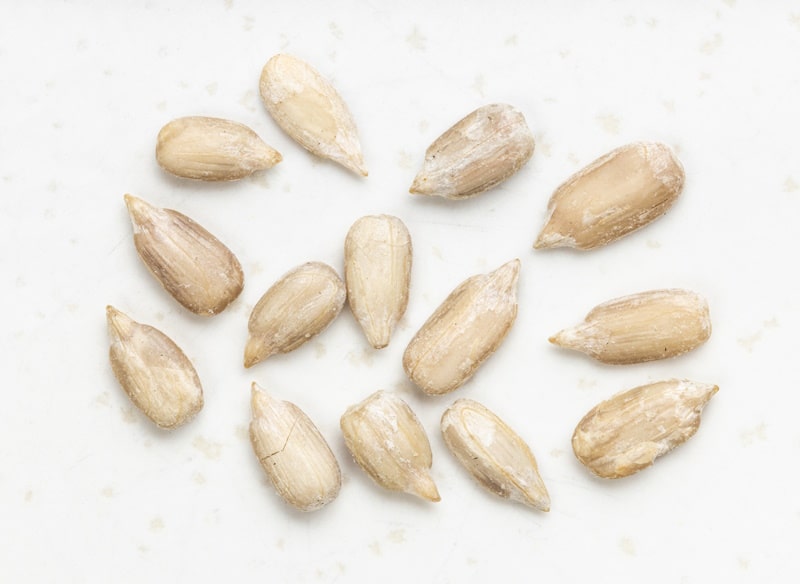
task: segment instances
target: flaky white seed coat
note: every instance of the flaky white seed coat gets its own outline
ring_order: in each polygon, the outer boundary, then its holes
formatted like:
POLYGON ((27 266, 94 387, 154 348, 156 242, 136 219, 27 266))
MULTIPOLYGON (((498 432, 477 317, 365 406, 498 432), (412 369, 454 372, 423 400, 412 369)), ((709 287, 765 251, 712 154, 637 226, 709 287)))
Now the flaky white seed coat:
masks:
POLYGON ((550 511, 550 497, 538 470, 537 462, 529 446, 506 424, 495 414, 478 402, 467 399, 460 399, 444 412, 441 421, 441 429, 447 446, 457 459, 485 489, 501 497, 513 500, 543 511, 550 511))
POLYGON ((138 323, 112 306, 107 306, 106 311, 110 343, 109 358, 115 377, 131 400, 147 417, 160 427, 170 429, 181 425, 192 419, 203 408, 203 394, 200 380, 191 362, 174 342, 162 332, 150 326, 138 323))
POLYGON ((372 347, 378 349, 386 347, 389 343, 393 330, 407 308, 412 260, 412 244, 408 230, 399 218, 388 215, 360 217, 350 228, 345 241, 345 278, 348 302, 352 312, 372 347))
POLYGON ((334 87, 306 62, 287 54, 279 54, 272 57, 263 68, 260 80, 260 92, 264 105, 277 124, 292 138, 311 153, 338 163, 357 174, 367 176, 356 126, 352 116, 345 103, 334 87))
POLYGON ((252 447, 261 465, 279 495, 289 504, 301 511, 311 511, 319 509, 337 497, 341 486, 341 474, 339 465, 327 442, 317 428, 304 412, 293 403, 274 398, 253 382, 251 390, 251 400, 252 418, 249 431, 252 447))
POLYGON ((522 113, 514 107, 504 104, 490 104, 477 109, 459 121, 433 142, 427 150, 423 165, 410 188, 412 194, 441 196, 450 199, 461 199, 471 197, 494 187, 514 174, 526 164, 533 154, 535 142, 522 113))
POLYGON ((167 291, 183 306, 195 314, 210 316, 220 312, 241 294, 244 283, 244 275, 240 264, 234 254, 215 237, 192 219, 174 210, 158 208, 132 195, 125 195, 125 201, 133 225, 134 243, 140 257, 148 269, 167 291))

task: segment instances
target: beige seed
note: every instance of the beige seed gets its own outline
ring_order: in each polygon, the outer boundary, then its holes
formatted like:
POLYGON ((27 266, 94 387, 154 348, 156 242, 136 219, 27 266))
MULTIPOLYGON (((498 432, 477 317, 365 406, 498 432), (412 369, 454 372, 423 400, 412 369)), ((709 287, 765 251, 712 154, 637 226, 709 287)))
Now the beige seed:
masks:
POLYGON ((426 433, 413 411, 403 400, 388 392, 378 391, 359 403, 349 408, 341 418, 340 423, 346 445, 357 463, 379 485, 387 489, 409 493, 429 501, 438 502, 440 498, 437 488, 429 473, 432 463, 432 453, 426 433))
POLYGON ((399 218, 387 215, 364 216, 353 224, 347 235, 345 243, 345 277, 348 301, 352 312, 365 334, 370 345, 378 350, 388 345, 395 326, 405 312, 408 303, 410 274, 412 261, 412 244, 407 228, 399 218))
POLYGON ((444 412, 441 421, 442 433, 448 448, 484 489, 501 497, 513 500, 542 511, 550 511, 550 497, 538 470, 536 459, 525 441, 497 416, 481 404, 470 399, 460 399, 444 412))
POLYGON ((428 395, 439 395, 455 390, 472 377, 477 369, 501 344, 514 322, 517 312, 517 285, 520 263, 516 258, 492 272, 473 276, 461 283, 446 299, 423 325, 409 344, 404 354, 403 365, 407 376, 428 395))
POLYGON ((301 511, 312 511, 322 507, 337 497, 341 486, 341 474, 339 465, 327 442, 308 416, 294 404, 274 398, 253 382, 251 390, 252 419, 250 425, 250 440, 255 453, 278 494, 288 503, 301 511))
POLYGON ((550 338, 550 342, 562 347, 582 352, 604 363, 613 364, 630 364, 674 357, 690 351, 701 345, 711 336, 711 326, 708 305, 704 298, 694 292, 678 289, 664 289, 644 292, 611 300, 592 309, 581 324, 562 331, 550 338))
POLYGON ((586 250, 605 245, 645 226, 665 213, 676 200, 683 188, 684 172, 682 165, 669 147, 659 143, 633 143, 617 149, 599 158, 570 178, 555 191, 548 204, 548 218, 534 246, 538 248, 570 247, 586 250))
POLYGON ((106 306, 108 329, 111 341, 109 355, 111 365, 118 382, 136 406, 158 426, 170 429, 181 425, 192 419, 203 408, 203 395, 200 380, 192 364, 179 347, 167 336, 153 327, 138 323, 112 306, 106 306))
POLYGON ((214 315, 225 309, 242 291, 244 278, 241 266, 232 252, 210 233, 190 218, 174 210, 158 208, 136 197, 125 195, 125 200, 133 226, 135 246, 140 257, 152 274, 179 303, 192 312, 204 316, 214 315))
POLYGON ((451 199, 461 199, 471 197, 494 187, 520 170, 534 153, 534 138, 527 125, 523 114, 513 107, 505 104, 492 104, 481 107, 469 114, 436 139, 426 152, 424 164, 410 188, 410 193, 424 195, 436 195, 451 199))
POLYGON ((193 116, 180 118, 170 122, 161 129, 157 137, 156 158, 159 165, 165 170, 179 177, 209 181, 227 181, 240 179, 260 170, 271 168, 282 160, 281 154, 263 142, 255 132, 243 124, 219 118, 193 116))
POLYGON ((313 68, 302 60, 287 54, 279 54, 272 57, 263 68, 260 80, 260 92, 264 105, 277 124, 293 139, 310 152, 320 157, 332 160, 360 175, 367 176, 355 123, 346 105, 334 87, 313 68))
POLYGON ((621 478, 632 474, 653 464, 655 459, 667 453, 693 436, 699 427, 702 410, 710 399, 719 389, 716 385, 674 379, 641 386, 618 394, 596 406, 578 423, 572 438, 572 444, 575 455, 593 474, 603 478, 621 478))
POLYGON ((346 293, 344 284, 333 268, 321 262, 309 262, 295 268, 284 275, 263 295, 254 308, 248 322, 249 335, 244 354, 244 366, 249 367, 277 353, 287 353, 297 348, 325 329, 338 316, 344 305, 346 293))

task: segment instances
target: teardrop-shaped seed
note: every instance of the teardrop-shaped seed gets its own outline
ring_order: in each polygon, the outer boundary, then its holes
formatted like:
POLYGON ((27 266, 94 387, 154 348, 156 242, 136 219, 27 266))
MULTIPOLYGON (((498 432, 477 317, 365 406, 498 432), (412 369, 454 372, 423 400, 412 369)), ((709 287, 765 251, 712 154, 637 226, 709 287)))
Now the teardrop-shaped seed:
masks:
POLYGON ((243 178, 257 171, 270 168, 282 160, 280 153, 266 144, 253 130, 242 124, 224 119, 199 116, 177 118, 162 127, 157 137, 156 158, 159 165, 165 170, 179 177, 209 181, 229 181, 243 178))
POLYGON ((444 412, 441 421, 442 434, 448 447, 458 460, 485 489, 501 497, 513 500, 543 511, 550 511, 550 497, 538 470, 537 462, 528 445, 506 424, 495 414, 479 403, 469 399, 460 399, 444 412))
POLYGON ((208 231, 188 217, 174 210, 158 208, 136 197, 125 195, 125 200, 133 226, 135 246, 140 257, 152 274, 179 303, 192 312, 205 316, 215 315, 225 309, 242 292, 244 281, 242 268, 233 253, 208 231))
POLYGON ((255 453, 278 494, 289 504, 302 511, 312 511, 322 507, 337 497, 341 486, 341 474, 339 465, 327 442, 314 424, 304 412, 293 403, 274 398, 253 382, 251 392, 252 419, 250 425, 250 440, 255 453))
POLYGON ((462 199, 476 195, 492 188, 516 173, 533 156, 535 141, 522 113, 514 107, 504 104, 492 104, 481 107, 467 115, 434 141, 427 150, 423 166, 409 190, 413 194, 440 196, 451 199, 462 199))
POLYGON ((605 245, 643 227, 662 215, 673 205, 683 188, 684 172, 682 165, 669 147, 659 143, 634 143, 619 148, 599 158, 571 177, 554 192, 548 204, 548 218, 533 247, 540 248, 569 247, 586 250, 605 245))
POLYGON ((250 367, 276 353, 287 353, 297 348, 325 329, 342 310, 346 297, 345 285, 332 267, 320 262, 309 262, 295 268, 284 275, 262 296, 251 313, 248 324, 249 335, 244 356, 244 367, 250 367))
POLYGON ((365 334, 370 345, 377 349, 387 347, 396 324, 405 312, 408 303, 410 275, 412 260, 412 244, 407 228, 399 218, 387 215, 364 216, 353 224, 347 235, 345 243, 345 277, 348 301, 352 312, 365 334))
POLYGON ((391 393, 378 391, 359 403, 349 408, 341 418, 340 423, 346 445, 357 463, 379 485, 390 490, 407 492, 426 500, 436 502, 440 500, 440 495, 429 473, 432 463, 432 454, 428 438, 418 419, 406 402, 391 393))
POLYGON ((695 434, 700 424, 703 408, 718 390, 717 385, 674 379, 645 385, 617 394, 593 408, 577 425, 572 438, 572 445, 576 458, 594 474, 603 478, 621 478, 632 474, 653 464, 655 459, 669 452, 695 434))
POLYGON ((367 176, 355 123, 345 103, 333 86, 306 62, 288 54, 279 54, 272 57, 263 68, 260 80, 260 92, 264 105, 277 124, 293 139, 310 152, 320 157, 332 160, 360 175, 367 176))
POLYGON ((408 377, 428 395, 439 395, 455 390, 468 380, 482 363, 500 346, 515 320, 517 312, 517 284, 520 266, 519 260, 515 259, 503 265, 493 272, 473 276, 461 283, 446 299, 423 325, 409 344, 404 354, 403 365, 408 377))
POLYGON ((592 309, 581 324, 562 331, 550 338, 550 342, 562 347, 582 352, 604 363, 613 364, 630 364, 674 357, 690 351, 701 345, 711 336, 711 325, 708 304, 704 298, 692 291, 677 289, 647 291, 611 300, 592 309))
POLYGON ((150 326, 138 323, 112 306, 106 306, 108 329, 111 341, 109 355, 111 365, 118 382, 136 406, 158 426, 170 429, 181 425, 193 418, 203 406, 203 395, 200 380, 191 362, 174 342, 162 332, 150 326))

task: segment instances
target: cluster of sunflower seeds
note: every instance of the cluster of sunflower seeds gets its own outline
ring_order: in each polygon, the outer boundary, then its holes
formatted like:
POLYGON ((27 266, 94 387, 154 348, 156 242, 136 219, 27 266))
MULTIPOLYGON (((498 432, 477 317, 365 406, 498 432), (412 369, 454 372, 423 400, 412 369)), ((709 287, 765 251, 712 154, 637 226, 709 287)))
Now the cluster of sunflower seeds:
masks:
MULTIPOLYGON (((363 216, 352 225, 344 241, 344 279, 331 266, 312 261, 291 269, 265 292, 250 314, 243 364, 249 368, 277 353, 290 352, 325 330, 348 303, 369 344, 376 350, 387 346, 408 305, 413 244, 405 223, 391 215, 363 216)), ((682 191, 685 172, 669 146, 657 143, 634 143, 614 149, 571 177, 553 192, 535 248, 570 247, 586 250, 604 246, 648 224, 666 212, 682 191)), ((402 365, 409 379, 427 396, 455 392, 499 348, 515 321, 520 260, 514 259, 487 273, 468 277, 451 292, 421 327, 405 349, 402 365)), ((599 478, 619 478, 637 472, 696 433, 702 409, 719 388, 714 385, 674 379, 646 385, 617 394, 593 408, 576 426, 571 442, 577 459, 599 478)), ((554 334, 549 341, 608 364, 630 364, 675 357, 701 346, 712 332, 706 299, 689 290, 668 289, 647 291, 607 301, 591 310, 582 323, 554 334)), ((136 250, 150 272, 179 304, 197 315, 211 316, 222 312, 241 292, 245 283, 241 266, 232 252, 202 226, 178 211, 159 208, 133 195, 125 195, 136 250)), ((533 155, 535 142, 522 113, 508 104, 488 104, 464 116, 431 144, 409 192, 458 200, 486 192, 518 172, 533 155)), ((301 511, 317 510, 336 498, 341 487, 341 469, 330 447, 310 418, 295 404, 281 400, 252 383, 250 435, 253 449, 279 496, 301 511)), ((337 90, 311 66, 296 57, 279 53, 268 61, 261 72, 260 91, 266 110, 285 133, 314 155, 332 160, 358 175, 367 176, 355 121, 337 90)), ((134 404, 159 427, 173 428, 191 420, 203 406, 202 386, 192 363, 168 336, 107 306, 112 371, 134 404)), ((391 392, 377 391, 343 413, 340 422, 344 443, 356 462, 379 486, 434 502, 441 498, 430 471, 433 459, 429 438, 410 406, 391 392)), ((550 498, 533 453, 524 439, 484 405, 469 399, 457 399, 441 416, 441 430, 445 444, 459 462, 485 490, 542 511, 550 510, 550 498)), ((182 178, 210 181, 234 181, 279 164, 283 157, 248 127, 233 121, 196 116, 171 120, 157 135, 156 160, 165 171, 182 178)))

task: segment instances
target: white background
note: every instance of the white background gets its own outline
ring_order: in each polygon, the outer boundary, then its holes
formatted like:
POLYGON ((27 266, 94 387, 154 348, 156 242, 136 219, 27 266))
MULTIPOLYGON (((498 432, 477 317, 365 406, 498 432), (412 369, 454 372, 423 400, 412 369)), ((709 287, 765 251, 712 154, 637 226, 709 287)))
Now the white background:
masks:
POLYGON ((509 581, 790 582, 799 578, 800 506, 796 468, 800 460, 797 247, 800 206, 800 70, 800 5, 796 2, 429 2, 319 2, 30 2, 4 2, 0 22, 0 262, 5 310, 0 336, 3 359, 0 413, 0 579, 6 582, 173 582, 203 579, 272 582, 418 581, 422 582, 509 581), (341 272, 344 234, 355 219, 369 213, 395 213, 408 225, 415 247, 410 306, 388 349, 372 351, 347 308, 327 331, 296 351, 244 370, 241 365, 248 313, 263 292, 288 269, 308 260, 325 261, 341 272), (612 148, 637 140, 666 141, 686 166, 686 190, 668 214, 643 230, 596 252, 532 251, 550 193, 570 174, 612 148), (719 384, 696 437, 637 476, 612 482, 595 479, 572 457, 572 428, 590 407, 618 391, 671 376, 719 384), (516 257, 522 259, 519 318, 504 344, 469 383, 449 396, 429 399, 409 384, 401 368, 402 351, 418 327, 459 281, 516 257), (683 358, 635 366, 613 368, 549 345, 546 338, 609 298, 658 287, 686 287, 704 294, 710 303, 714 330, 709 343, 683 358), (244 266, 247 284, 240 298, 213 320, 192 316, 165 293, 136 256, 122 196, 127 192, 188 214, 230 246, 244 266), (495 190, 463 203, 417 198, 406 192, 430 142, 478 105, 509 102, 523 111, 538 143, 533 158, 519 174, 495 190), (312 515, 296 513, 275 496, 248 444, 249 386, 255 380, 279 397, 295 402, 316 421, 341 463, 345 481, 339 499, 312 515), (193 360, 205 386, 205 408, 192 423, 170 434, 157 429, 131 405, 110 372, 104 310, 107 303, 168 333, 193 360), (259 102, 258 79, 266 59, 283 50, 309 61, 336 85, 356 118, 370 176, 363 179, 309 155, 278 129, 259 102), (394 390, 414 407, 430 436, 441 503, 431 504, 378 489, 348 456, 337 423, 344 409, 379 388, 394 390), (479 488, 447 452, 437 426, 442 412, 457 396, 477 399, 504 418, 532 447, 553 500, 548 515, 493 497, 479 488), (285 156, 277 167, 236 184, 203 184, 171 178, 154 161, 155 136, 174 117, 197 114, 230 118, 248 125, 285 156))

